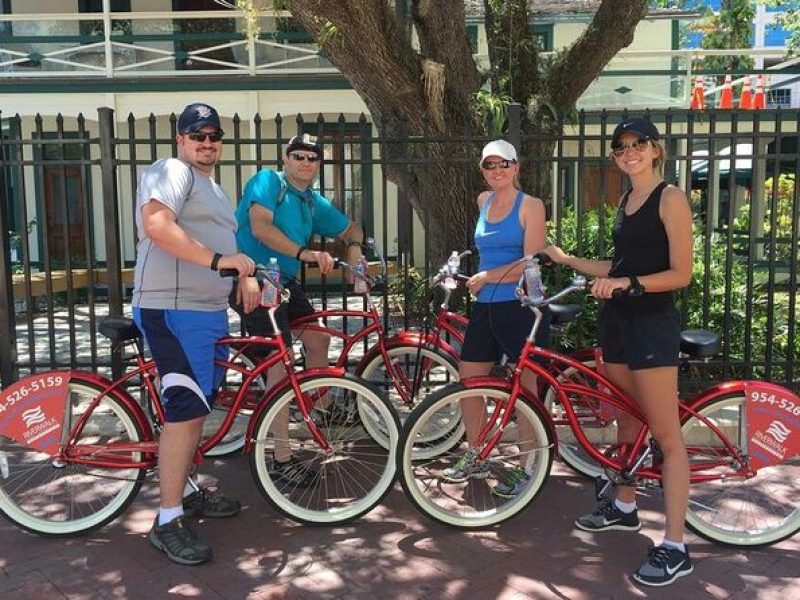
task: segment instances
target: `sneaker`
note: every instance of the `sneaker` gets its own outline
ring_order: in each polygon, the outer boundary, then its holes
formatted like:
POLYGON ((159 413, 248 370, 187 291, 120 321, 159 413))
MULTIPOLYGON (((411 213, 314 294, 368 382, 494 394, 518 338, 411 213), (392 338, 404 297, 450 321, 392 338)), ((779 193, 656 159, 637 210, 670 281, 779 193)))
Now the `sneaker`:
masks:
POLYGON ((647 559, 631 577, 634 581, 643 585, 656 587, 665 586, 673 582, 678 578, 690 574, 693 569, 687 546, 686 553, 676 548, 662 545, 649 549, 647 559))
POLYGON ((282 483, 292 487, 306 488, 313 484, 319 474, 307 464, 302 463, 293 456, 289 461, 285 462, 274 461, 269 469, 269 474, 276 484, 282 483))
POLYGON ((471 478, 480 479, 486 479, 490 474, 490 467, 485 461, 479 462, 475 460, 479 450, 473 448, 464 453, 454 465, 443 470, 441 478, 446 482, 455 483, 461 483, 466 481, 471 478))
POLYGON ((507 474, 504 481, 494 486, 490 491, 493 495, 505 498, 512 498, 517 496, 527 485, 530 480, 530 476, 520 467, 515 467, 507 474))
POLYGON ((593 513, 578 518, 575 522, 576 527, 585 531, 596 532, 601 531, 614 530, 637 531, 641 528, 641 524, 638 518, 638 512, 635 508, 631 513, 626 513, 618 509, 613 501, 609 501, 597 508, 593 513))
POLYGON ((222 518, 234 516, 241 510, 241 503, 237 500, 229 498, 220 492, 216 487, 211 488, 203 488, 183 498, 183 507, 185 517, 194 516, 212 518, 222 518))
POLYGON ((189 526, 184 516, 178 517, 162 526, 158 526, 158 515, 147 537, 152 545, 166 554, 174 562, 185 565, 196 565, 209 561, 212 556, 212 549, 200 540, 189 526))

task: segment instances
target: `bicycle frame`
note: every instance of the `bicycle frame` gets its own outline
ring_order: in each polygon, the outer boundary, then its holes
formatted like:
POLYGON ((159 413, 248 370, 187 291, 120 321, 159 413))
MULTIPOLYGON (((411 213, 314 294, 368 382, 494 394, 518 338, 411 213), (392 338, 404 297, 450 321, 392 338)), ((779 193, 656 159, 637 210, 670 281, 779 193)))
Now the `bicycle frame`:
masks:
MULTIPOLYGON (((494 407, 478 437, 479 460, 485 460, 500 440, 513 415, 513 408, 521 395, 537 403, 540 414, 546 415, 546 421, 555 440, 555 422, 536 392, 522 385, 521 376, 524 371, 533 372, 542 381, 554 389, 573 433, 580 446, 600 465, 608 471, 626 473, 634 469, 637 477, 658 480, 662 477, 660 468, 640 467, 650 450, 647 441, 649 429, 645 416, 631 396, 604 376, 572 357, 536 346, 533 340, 541 315, 539 308, 534 308, 538 318, 524 346, 510 382, 489 377, 474 378, 461 381, 466 388, 476 388, 489 384, 503 387, 511 392, 508 401, 494 407), (587 396, 609 405, 638 419, 642 424, 633 443, 615 459, 599 451, 587 438, 574 408, 571 395, 587 396), (557 374, 565 368, 573 368, 597 387, 557 380, 557 374), (544 365, 536 360, 545 361, 544 365)), ((719 452, 721 457, 734 457, 740 474, 745 477, 753 475, 741 450, 735 447, 718 427, 698 413, 696 409, 707 400, 722 391, 742 391, 746 382, 736 382, 727 385, 721 384, 710 388, 688 404, 680 403, 679 410, 682 423, 691 415, 699 419, 717 435, 725 448, 719 452)), ((721 463, 704 463, 696 462, 691 465, 691 482, 710 481, 719 476, 694 474, 721 463)))

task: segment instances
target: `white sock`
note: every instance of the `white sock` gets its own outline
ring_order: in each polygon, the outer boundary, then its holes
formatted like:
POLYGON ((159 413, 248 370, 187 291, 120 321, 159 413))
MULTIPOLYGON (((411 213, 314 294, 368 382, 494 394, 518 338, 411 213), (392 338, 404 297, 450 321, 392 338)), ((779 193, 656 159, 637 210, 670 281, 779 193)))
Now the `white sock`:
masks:
POLYGON ((675 542, 671 540, 664 538, 661 545, 670 548, 674 548, 679 550, 684 553, 686 552, 686 547, 684 543, 680 542, 675 542))
POLYGON ((626 514, 630 514, 637 509, 637 505, 635 501, 630 503, 620 501, 619 499, 615 499, 614 502, 615 507, 621 511, 626 514))
POLYGON ((182 504, 176 507, 160 507, 158 517, 158 525, 162 526, 183 515, 184 513, 182 504))

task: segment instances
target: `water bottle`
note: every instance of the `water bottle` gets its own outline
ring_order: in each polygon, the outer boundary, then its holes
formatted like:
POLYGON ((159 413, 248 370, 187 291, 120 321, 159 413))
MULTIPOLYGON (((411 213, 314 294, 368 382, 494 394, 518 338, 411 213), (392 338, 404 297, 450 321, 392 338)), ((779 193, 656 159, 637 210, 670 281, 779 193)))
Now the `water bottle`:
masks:
POLYGON ((459 255, 457 251, 453 251, 447 261, 447 267, 449 275, 454 276, 459 275, 460 265, 460 260, 459 255))
POLYGON ((537 258, 532 257, 525 261, 524 273, 524 277, 527 290, 527 295, 535 302, 540 302, 544 297, 544 289, 541 277, 541 272, 537 258))
POLYGON ((368 292, 368 284, 364 277, 367 272, 367 266, 366 259, 362 256, 356 263, 353 268, 354 272, 354 293, 361 294, 368 292))
MULTIPOLYGON (((261 302, 262 306, 276 306, 279 302, 279 298, 278 289, 268 278, 264 282, 262 289, 261 302)), ((271 257, 266 270, 268 275, 277 282, 280 282, 280 268, 276 257, 271 257)))

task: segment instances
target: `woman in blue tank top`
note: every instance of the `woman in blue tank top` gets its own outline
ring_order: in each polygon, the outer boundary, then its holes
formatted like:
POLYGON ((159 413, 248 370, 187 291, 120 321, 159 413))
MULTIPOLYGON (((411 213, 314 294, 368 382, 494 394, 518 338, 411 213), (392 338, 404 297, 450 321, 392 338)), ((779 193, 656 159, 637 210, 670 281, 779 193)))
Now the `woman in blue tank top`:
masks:
MULTIPOLYGON (((612 159, 618 168, 630 178, 631 190, 622 197, 614 229, 614 258, 609 261, 594 261, 568 255, 555 246, 546 250, 555 261, 596 278, 591 291, 595 296, 606 300, 600 315, 600 339, 607 376, 632 396, 646 415, 652 437, 657 441, 663 455, 663 479, 666 519, 664 542, 649 551, 647 559, 632 576, 635 581, 647 586, 662 586, 692 572, 693 567, 685 544, 683 527, 688 499, 689 466, 678 414, 678 359, 680 339, 680 317, 673 303, 673 292, 688 285, 692 274, 692 215, 685 192, 664 182, 660 171, 665 156, 656 127, 647 118, 628 119, 615 128, 612 139, 612 159), (612 300, 612 292, 618 289, 630 290, 628 296, 612 300)), ((575 525, 584 531, 637 530, 641 527, 637 512, 634 486, 616 486, 616 499, 600 506, 592 513, 577 519, 575 525)), ((621 413, 617 419, 618 443, 633 443, 641 425, 639 420, 621 413)))
MULTIPOLYGON (((480 255, 479 272, 468 279, 467 288, 477 301, 473 306, 461 354, 460 375, 461 379, 488 375, 492 367, 504 357, 513 364, 517 361, 534 321, 533 312, 521 305, 514 292, 523 268, 523 256, 536 254, 545 247, 545 210, 542 201, 516 189, 519 166, 515 146, 503 140, 494 140, 484 147, 480 163, 481 171, 489 189, 478 196, 479 215, 474 237, 480 255)), ((514 496, 525 486, 528 476, 523 467, 525 459, 520 457, 521 466, 512 468, 506 473, 491 473, 488 464, 475 461, 477 451, 474 447, 486 418, 485 402, 480 397, 462 400, 462 412, 469 449, 454 466, 443 471, 442 479, 452 482, 463 482, 471 478, 482 479, 499 476, 491 492, 504 498, 514 496)), ((537 333, 537 344, 546 345, 549 335, 549 312, 537 333)), ((536 378, 532 373, 525 373, 522 382, 530 389, 536 389, 536 378)))

